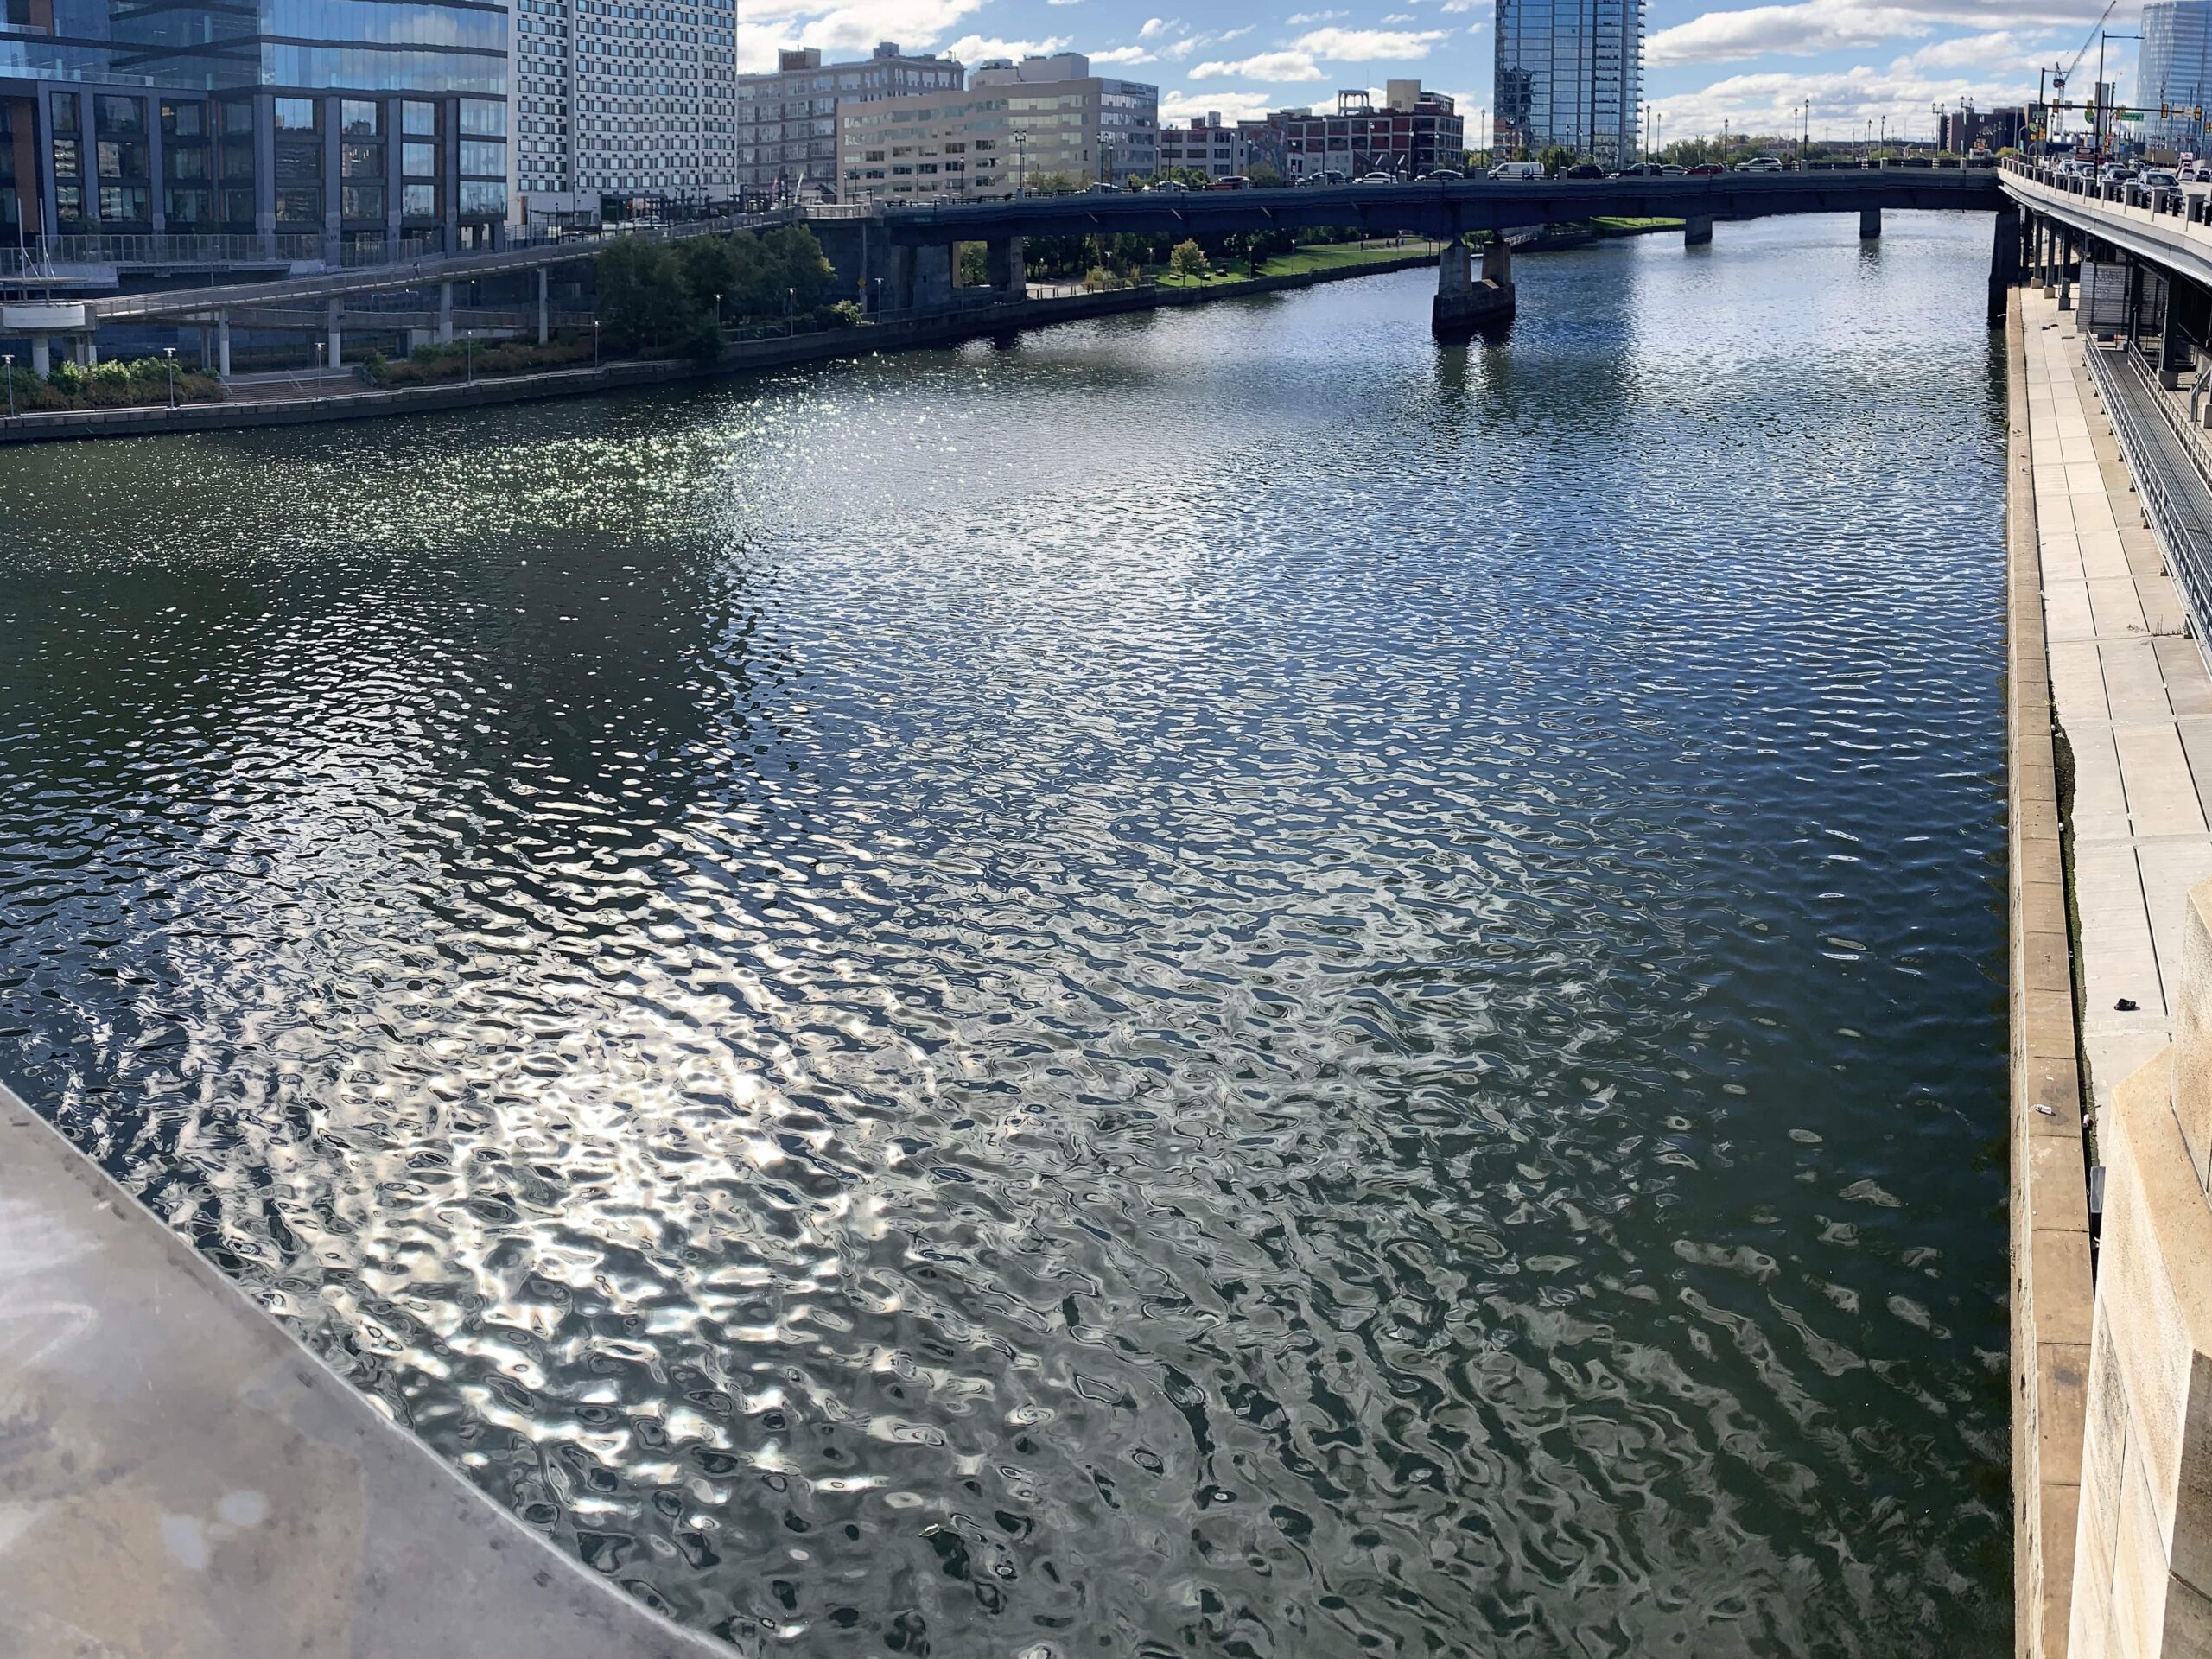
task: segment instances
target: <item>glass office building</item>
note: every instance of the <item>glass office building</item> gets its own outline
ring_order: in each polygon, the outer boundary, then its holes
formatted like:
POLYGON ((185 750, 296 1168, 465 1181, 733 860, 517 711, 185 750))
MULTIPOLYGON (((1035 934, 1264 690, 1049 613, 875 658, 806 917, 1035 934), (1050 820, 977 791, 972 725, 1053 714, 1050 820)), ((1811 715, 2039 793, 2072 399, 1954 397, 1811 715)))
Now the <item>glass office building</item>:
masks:
POLYGON ((2212 103, 2212 0, 2153 0, 2142 12, 2137 82, 2127 101, 2145 111, 2146 118, 2133 136, 2184 149, 2193 148, 2200 129, 2192 111, 2212 103), (2163 119, 2158 114, 2163 105, 2176 112, 2163 119))
POLYGON ((512 169, 508 111, 509 8, 501 0, 243 0, 243 3, 158 3, 154 0, 0 0, 0 246, 56 238, 154 234, 232 238, 203 245, 285 257, 337 257, 347 244, 408 237, 454 249, 492 245, 506 219, 512 169))
POLYGON ((1547 149, 1560 148, 1615 166, 1636 156, 1640 137, 1643 0, 1497 0, 1494 102, 1496 144, 1503 153, 1535 156, 1547 149))

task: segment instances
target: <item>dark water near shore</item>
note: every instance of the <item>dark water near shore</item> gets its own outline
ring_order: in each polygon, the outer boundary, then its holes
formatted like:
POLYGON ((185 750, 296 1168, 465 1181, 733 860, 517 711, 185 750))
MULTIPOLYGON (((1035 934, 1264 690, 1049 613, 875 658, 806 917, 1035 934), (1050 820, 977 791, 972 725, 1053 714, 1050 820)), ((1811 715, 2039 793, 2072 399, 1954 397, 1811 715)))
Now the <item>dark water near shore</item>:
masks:
POLYGON ((0 453, 0 1072, 485 1489, 639 1595, 759 1655, 1999 1655, 2010 1647, 2004 1357, 2000 353, 1981 321, 1986 221, 1893 214, 1870 250, 1850 217, 1725 227, 1710 251, 1660 238, 1522 262, 1523 315, 1503 348, 1437 349, 1422 273, 683 394, 335 429, 0 453))

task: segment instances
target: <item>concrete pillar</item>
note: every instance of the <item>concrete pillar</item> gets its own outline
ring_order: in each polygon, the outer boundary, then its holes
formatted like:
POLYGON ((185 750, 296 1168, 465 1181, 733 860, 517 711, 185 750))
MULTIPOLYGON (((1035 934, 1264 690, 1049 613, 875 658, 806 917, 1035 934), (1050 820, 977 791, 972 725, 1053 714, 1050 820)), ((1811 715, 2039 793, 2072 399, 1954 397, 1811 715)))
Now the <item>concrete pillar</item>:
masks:
POLYGON ((988 242, 986 246, 988 282, 1001 300, 1017 301, 1026 298, 1026 267, 1024 238, 1011 237, 988 242))
POLYGON ((2072 240, 2071 232, 2062 227, 2058 231, 2057 251, 2057 306, 2059 310, 2064 311, 2072 309, 2071 259, 2072 240))
POLYGON ((546 345, 550 339, 549 295, 550 283, 550 272, 547 267, 541 265, 537 269, 537 340, 541 346, 546 345))
POLYGON ((2057 292, 2059 267, 2058 242, 2056 226, 2047 219, 2039 222, 2040 255, 2042 264, 2042 285, 2045 297, 2055 297, 2057 292))
POLYGON ((437 338, 440 344, 450 344, 454 338, 452 314, 453 303, 453 286, 450 282, 440 284, 439 315, 437 338))
POLYGON ((89 370, 99 366, 99 351, 96 330, 88 329, 82 338, 82 360, 84 366, 89 370))
POLYGON ((1861 209, 1859 215, 1859 236, 1862 240, 1879 239, 1882 228, 1882 211, 1878 207, 1861 209))
POLYGON ((1684 220, 1684 246, 1708 245, 1713 240, 1713 220, 1709 215, 1692 215, 1684 220))
POLYGON ((1988 282, 1988 321, 1993 327, 2005 327, 2011 291, 2020 281, 2020 214, 2018 207, 2008 201, 1995 214, 1991 269, 1988 282))
POLYGON ((339 299, 334 298, 327 302, 326 309, 327 350, 326 363, 334 371, 340 365, 342 359, 341 323, 342 304, 339 299))
POLYGON ((30 335, 30 364, 33 373, 37 377, 42 378, 49 375, 52 368, 49 336, 42 332, 30 335))
POLYGON ((911 272, 912 308, 924 312, 949 310, 953 306, 953 250, 950 244, 913 248, 911 272))
POLYGON ((1478 275, 1471 245, 1457 236, 1440 252, 1438 289, 1432 309, 1432 332, 1441 340, 1463 340, 1484 326, 1503 324, 1512 317, 1516 303, 1509 246, 1500 239, 1484 245, 1478 275))
POLYGON ((227 312, 219 313, 216 327, 217 344, 217 372, 219 378, 226 382, 232 375, 231 331, 227 312))

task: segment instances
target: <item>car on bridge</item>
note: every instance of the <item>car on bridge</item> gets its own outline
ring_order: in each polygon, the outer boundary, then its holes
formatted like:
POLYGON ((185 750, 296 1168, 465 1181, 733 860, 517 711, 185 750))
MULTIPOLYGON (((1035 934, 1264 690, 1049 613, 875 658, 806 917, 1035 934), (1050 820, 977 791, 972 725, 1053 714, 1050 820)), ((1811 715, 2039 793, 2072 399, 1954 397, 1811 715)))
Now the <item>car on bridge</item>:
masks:
POLYGON ((1605 177, 1605 169, 1593 163, 1586 162, 1573 164, 1562 169, 1557 176, 1567 179, 1585 180, 1600 180, 1605 177))
POLYGON ((1419 181, 1428 182, 1447 182, 1463 181, 1465 175, 1461 170, 1446 168, 1439 168, 1420 176, 1419 181))
POLYGON ((1726 169, 1719 163, 1707 162, 1688 168, 1687 177, 1725 177, 1726 169))
POLYGON ((1543 167, 1537 162, 1524 161, 1510 161, 1497 163, 1491 168, 1488 176, 1493 181, 1541 181, 1545 176, 1543 167))
POLYGON ((1249 178, 1244 175, 1227 175, 1213 181, 1206 188, 1216 191, 1233 191, 1246 190, 1254 188, 1249 178))
POLYGON ((1144 188, 1146 193, 1189 194, 1191 187, 1181 181, 1170 179, 1157 180, 1144 188))
POLYGON ((1738 164, 1737 170, 1740 172, 1754 173, 1781 172, 1784 170, 1783 162, 1777 157, 1763 156, 1750 158, 1738 164))

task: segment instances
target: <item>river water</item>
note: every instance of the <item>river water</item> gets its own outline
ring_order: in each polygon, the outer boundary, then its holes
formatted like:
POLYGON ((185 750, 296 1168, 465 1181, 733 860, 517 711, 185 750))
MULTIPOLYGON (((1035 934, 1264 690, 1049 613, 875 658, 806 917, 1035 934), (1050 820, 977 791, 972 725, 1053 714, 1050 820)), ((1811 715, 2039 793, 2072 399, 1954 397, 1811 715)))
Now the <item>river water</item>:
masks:
POLYGON ((1986 220, 1892 214, 1872 248, 1849 217, 1724 226, 1710 251, 1660 238, 1521 261, 1522 315, 1503 346, 1437 347, 1423 272, 697 391, 362 426, 0 453, 0 1070, 165 1217, 499 1500, 636 1594, 754 1653, 803 1656, 1998 1655, 2009 1648, 2002 969, 2001 350, 1981 321, 1986 220))

